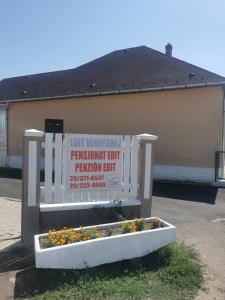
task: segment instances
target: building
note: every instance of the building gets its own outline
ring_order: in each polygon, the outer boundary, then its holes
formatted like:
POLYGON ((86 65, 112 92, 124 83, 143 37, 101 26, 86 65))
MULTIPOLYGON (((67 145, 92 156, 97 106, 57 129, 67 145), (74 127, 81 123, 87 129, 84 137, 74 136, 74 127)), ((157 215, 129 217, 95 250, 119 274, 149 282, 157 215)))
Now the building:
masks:
POLYGON ((20 168, 22 164, 22 142, 24 129, 34 128, 39 130, 84 133, 113 134, 137 134, 145 132, 159 136, 155 151, 155 164, 154 174, 156 178, 163 179, 208 182, 213 182, 215 177, 215 151, 224 151, 224 90, 225 78, 193 65, 172 57, 172 46, 168 43, 165 54, 144 46, 115 51, 74 69, 5 79, 0 82, 0 148, 1 166, 20 168))

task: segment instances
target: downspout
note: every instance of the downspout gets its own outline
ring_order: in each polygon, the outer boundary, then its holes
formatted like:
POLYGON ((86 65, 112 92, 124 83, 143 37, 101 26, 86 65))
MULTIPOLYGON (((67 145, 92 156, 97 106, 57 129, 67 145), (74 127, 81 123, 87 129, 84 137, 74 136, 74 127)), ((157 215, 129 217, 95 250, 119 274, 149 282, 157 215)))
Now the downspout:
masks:
POLYGON ((1 107, 4 111, 5 120, 4 124, 5 123, 4 133, 5 141, 2 143, 4 143, 5 151, 4 156, 5 154, 5 162, 4 167, 7 167, 8 163, 8 154, 7 156, 8 152, 8 103, 3 104, 5 105, 0 105, 0 109, 1 107))
POLYGON ((8 138, 9 134, 8 129, 8 110, 9 104, 7 101, 6 105, 6 109, 5 107, 6 113, 6 121, 5 119, 6 125, 4 126, 6 126, 5 130, 6 134, 6 141, 5 139, 6 146, 5 144, 6 148, 6 167, 8 167, 8 138))
POLYGON ((225 85, 223 85, 223 119, 222 134, 222 150, 224 153, 225 149, 225 85))
MULTIPOLYGON (((222 149, 220 151, 222 150, 222 153, 217 153, 220 155, 215 159, 220 161, 216 161, 216 165, 218 169, 219 168, 216 172, 217 174, 219 169, 221 170, 221 172, 220 177, 224 179, 225 175, 225 141, 225 85, 223 85, 223 108, 222 125, 222 149), (222 158, 221 156, 222 154, 222 158)), ((215 178, 216 180, 218 179, 216 178, 215 178)))

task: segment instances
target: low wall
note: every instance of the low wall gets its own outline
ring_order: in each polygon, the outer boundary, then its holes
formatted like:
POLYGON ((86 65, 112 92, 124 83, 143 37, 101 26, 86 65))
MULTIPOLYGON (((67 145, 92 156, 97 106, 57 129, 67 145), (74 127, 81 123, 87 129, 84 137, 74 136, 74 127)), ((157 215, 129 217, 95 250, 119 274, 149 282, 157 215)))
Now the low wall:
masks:
POLYGON ((155 165, 154 168, 153 173, 154 179, 161 180, 176 181, 187 182, 208 183, 212 184, 215 180, 215 170, 214 168, 194 167, 181 166, 165 165, 155 165))

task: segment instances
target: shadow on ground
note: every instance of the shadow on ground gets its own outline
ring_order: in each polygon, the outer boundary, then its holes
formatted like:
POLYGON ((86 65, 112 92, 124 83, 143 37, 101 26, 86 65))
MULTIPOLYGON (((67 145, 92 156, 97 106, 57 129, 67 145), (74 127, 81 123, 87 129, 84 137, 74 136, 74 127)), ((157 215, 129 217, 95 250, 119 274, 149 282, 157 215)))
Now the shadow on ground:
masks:
POLYGON ((137 274, 143 269, 156 272, 159 269, 168 265, 170 260, 169 258, 172 254, 170 248, 166 248, 163 250, 156 251, 144 257, 135 259, 118 262, 92 268, 81 270, 71 270, 49 269, 36 269, 34 265, 34 257, 33 252, 28 250, 22 246, 21 242, 18 242, 0 252, 0 274, 6 272, 15 272, 15 281, 13 299, 22 299, 29 298, 36 295, 41 295, 48 291, 52 291, 60 287, 67 285, 73 286, 76 285, 81 285, 82 280, 91 282, 97 279, 107 279, 111 280, 115 278, 120 278, 122 280, 128 276, 137 274))
POLYGON ((14 299, 24 299, 24 297, 30 297, 43 294, 47 291, 51 291, 64 286, 80 286, 81 281, 89 281, 105 279, 112 280, 116 278, 121 278, 121 280, 130 275, 138 274, 141 270, 152 271, 156 272, 159 269, 168 265, 170 260, 171 252, 169 248, 165 248, 163 252, 157 251, 143 257, 134 259, 111 263, 101 266, 79 270, 44 269, 36 269, 32 267, 28 269, 17 272, 14 291, 14 299))
POLYGON ((34 253, 28 250, 23 246, 22 245, 20 241, 19 241, 1 251, 0 252, 0 273, 20 270, 23 269, 28 268, 34 265, 34 253))
POLYGON ((33 251, 28 250, 19 242, 16 243, 0 252, 0 273, 11 272, 15 272, 15 277, 14 294, 13 299, 22 299, 31 297, 37 295, 41 295, 47 291, 52 291, 65 284, 75 285, 83 278, 91 281, 101 277, 111 279, 120 277, 122 278, 139 271, 142 269, 156 271, 169 263, 168 257, 170 254, 170 250, 165 257, 161 256, 159 251, 156 251, 142 258, 133 259, 109 264, 102 266, 80 270, 41 269, 36 269, 35 266, 33 251))
POLYGON ((153 196, 169 198, 198 202, 202 202, 210 204, 215 204, 218 190, 218 188, 213 186, 188 184, 180 183, 162 182, 156 181, 154 182, 153 191, 153 196))

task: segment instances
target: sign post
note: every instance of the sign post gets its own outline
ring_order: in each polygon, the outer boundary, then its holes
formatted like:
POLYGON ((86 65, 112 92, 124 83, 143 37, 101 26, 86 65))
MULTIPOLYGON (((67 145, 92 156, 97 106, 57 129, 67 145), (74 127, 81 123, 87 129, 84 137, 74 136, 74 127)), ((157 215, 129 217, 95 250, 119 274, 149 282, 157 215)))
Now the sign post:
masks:
POLYGON ((25 131, 24 142, 23 175, 22 218, 22 240, 27 247, 33 246, 33 236, 38 233, 40 229, 53 226, 58 227, 64 224, 72 224, 73 227, 76 222, 83 224, 95 224, 99 222, 106 223, 111 217, 111 208, 115 199, 122 199, 125 214, 130 218, 134 216, 150 217, 152 202, 152 172, 153 168, 152 153, 152 142, 157 140, 157 136, 146 134, 135 136, 80 134, 65 134, 62 142, 62 134, 49 137, 49 133, 44 139, 44 132, 32 129, 25 131), (43 203, 40 210, 40 166, 41 144, 44 140, 45 172, 45 191, 51 201, 43 203), (90 195, 94 195, 94 206, 91 201, 84 203, 82 198, 87 195, 88 200, 90 195), (94 209, 96 204, 95 199, 98 200, 99 216, 94 209), (54 157, 54 180, 52 174, 52 161, 54 157), (101 205, 106 199, 109 203, 107 207, 101 205), (76 202, 82 201, 82 205, 72 205, 76 202), (67 196, 71 201, 71 205, 68 205, 67 196), (63 202, 56 206, 58 199, 63 202), (51 203, 53 198, 56 203, 51 203), (104 199, 98 195, 102 194, 104 199))
POLYGON ((153 178, 153 151, 152 143, 158 139, 158 137, 154 135, 146 134, 140 134, 142 135, 138 135, 138 139, 140 146, 141 151, 140 152, 138 165, 139 165, 140 174, 139 183, 140 181, 140 186, 138 196, 138 198, 141 202, 141 217, 151 217, 152 201, 153 178))
POLYGON ((34 235, 39 233, 39 225, 40 203, 40 156, 41 142, 44 136, 44 132, 32 129, 25 131, 24 138, 23 170, 22 195, 22 206, 21 229, 22 241, 26 247, 33 247, 34 239, 33 240, 34 235))

